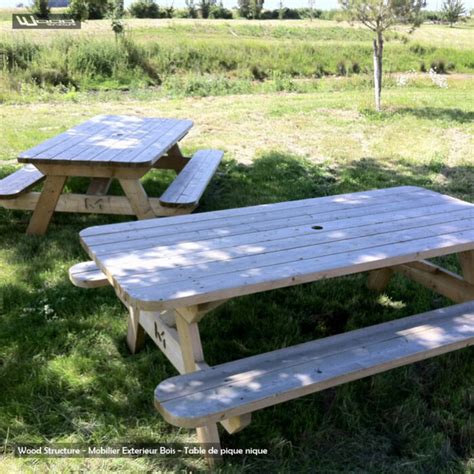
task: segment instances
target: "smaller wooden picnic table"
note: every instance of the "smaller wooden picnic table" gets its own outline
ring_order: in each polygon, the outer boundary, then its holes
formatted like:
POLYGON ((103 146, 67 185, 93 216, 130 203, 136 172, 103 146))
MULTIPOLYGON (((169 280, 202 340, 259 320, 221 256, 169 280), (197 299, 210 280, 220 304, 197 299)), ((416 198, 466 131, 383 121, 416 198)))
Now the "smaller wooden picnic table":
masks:
POLYGON ((375 289, 384 289, 393 273, 398 272, 458 303, 474 300, 474 205, 454 198, 421 188, 405 186, 386 189, 168 218, 95 227, 82 231, 80 237, 85 250, 94 261, 83 267, 84 273, 91 272, 91 278, 102 272, 104 284, 112 284, 118 296, 130 310, 128 342, 133 352, 142 344, 145 331, 181 374, 205 369, 196 375, 181 376, 161 383, 156 392, 157 407, 169 422, 183 426, 196 426, 201 442, 219 444, 216 422, 220 420, 229 432, 236 432, 250 422, 249 412, 360 377, 466 346, 474 342, 474 305, 418 316, 361 330, 362 334, 347 334, 299 346, 208 369, 204 359, 198 324, 206 313, 231 298, 371 270, 369 285, 375 289), (464 278, 435 265, 425 259, 458 253, 464 278), (336 369, 331 361, 337 355, 338 365, 336 369), (371 342, 377 345, 373 353, 369 351, 371 342))
POLYGON ((179 173, 192 160, 183 156, 178 143, 189 131, 193 125, 193 121, 167 118, 144 118, 131 116, 99 115, 20 154, 17 161, 28 164, 25 168, 4 179, 0 188, 0 204, 11 209, 34 210, 27 231, 31 234, 42 234, 46 231, 54 211, 135 215, 140 219, 190 213, 196 204, 196 195, 200 196, 220 161, 222 153, 211 150, 198 156, 202 171, 197 165, 190 166, 182 178, 179 191, 174 188, 166 193, 163 200, 148 197, 140 181, 143 176, 153 168, 172 169, 179 173), (86 194, 62 194, 67 178, 76 176, 92 178, 86 194), (117 178, 126 196, 106 196, 112 179, 117 178), (24 192, 45 178, 42 194, 24 192), (198 185, 189 178, 197 173, 201 175, 198 185), (200 187, 200 194, 195 190, 200 187))

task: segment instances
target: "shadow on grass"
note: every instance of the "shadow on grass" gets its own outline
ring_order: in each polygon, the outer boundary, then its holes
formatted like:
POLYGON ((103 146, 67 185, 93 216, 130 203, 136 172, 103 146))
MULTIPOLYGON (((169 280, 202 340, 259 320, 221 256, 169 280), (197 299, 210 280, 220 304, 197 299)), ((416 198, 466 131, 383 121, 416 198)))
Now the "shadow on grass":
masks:
MULTIPOLYGON (((129 218, 56 215, 47 237, 35 238, 24 235, 28 214, 0 210, 0 292, 3 310, 0 319, 0 437, 12 443, 22 441, 69 440, 91 442, 148 442, 179 441, 181 437, 155 413, 151 401, 154 388, 161 380, 174 374, 174 370, 149 340, 143 352, 131 357, 125 346, 126 313, 111 288, 85 290, 73 287, 66 278, 69 265, 86 258, 78 240, 78 231, 85 227, 129 218)), ((459 352, 336 388, 259 412, 250 427, 234 437, 223 435, 224 446, 267 448, 272 452, 268 458, 228 458, 225 470, 239 472, 266 469, 293 472, 360 470, 367 472, 399 472, 406 465, 415 466, 413 472, 458 471, 469 454, 468 409, 472 352, 459 352)), ((202 335, 207 361, 212 365, 451 304, 427 290, 396 277, 383 298, 366 290, 364 275, 355 275, 234 299, 202 321, 202 335)), ((261 155, 251 166, 225 161, 204 195, 199 212, 402 185, 422 186, 473 201, 474 166, 450 167, 439 161, 420 166, 401 160, 390 165, 369 157, 341 167, 315 164, 295 155, 274 152, 261 155)), ((173 177, 154 173, 143 183, 151 195, 159 195, 173 177)), ((191 462, 149 460, 151 468, 192 467, 191 462)), ((86 183, 72 181, 71 190, 81 190, 86 183)), ((448 256, 444 262, 455 270, 457 262, 448 256)))

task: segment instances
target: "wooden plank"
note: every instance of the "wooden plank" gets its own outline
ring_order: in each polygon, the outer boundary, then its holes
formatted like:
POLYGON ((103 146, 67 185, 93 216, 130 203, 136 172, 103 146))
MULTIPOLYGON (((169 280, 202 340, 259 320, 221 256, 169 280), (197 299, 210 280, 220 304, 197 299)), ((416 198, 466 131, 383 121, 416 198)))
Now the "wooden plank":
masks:
MULTIPOLYGON (((268 241, 286 239, 293 239, 307 235, 315 236, 315 232, 312 226, 313 220, 308 222, 293 225, 289 222, 287 227, 272 228, 268 230, 268 225, 249 226, 247 229, 241 225, 224 232, 222 236, 208 235, 207 231, 187 232, 188 226, 180 233, 177 227, 174 234, 152 236, 136 239, 131 233, 123 236, 123 240, 118 240, 115 234, 110 236, 110 241, 106 242, 102 235, 98 243, 95 237, 87 238, 87 242, 94 247, 94 254, 98 256, 119 252, 123 250, 132 250, 151 249, 164 255, 183 255, 189 252, 218 250, 222 250, 237 246, 247 245, 248 249, 254 249, 261 245, 266 245, 268 241)), ((441 205, 392 212, 388 215, 373 213, 364 216, 341 219, 334 219, 330 221, 320 220, 323 229, 318 232, 314 240, 331 237, 333 241, 339 240, 349 233, 360 233, 360 228, 364 226, 382 226, 396 230, 398 226, 413 222, 420 226, 436 222, 450 222, 460 218, 466 211, 458 211, 459 206, 441 205)), ((135 236, 142 235, 138 230, 135 236)))
POLYGON ((45 176, 37 168, 32 165, 26 165, 0 180, 0 199, 13 199, 26 192, 34 186, 44 180, 45 176))
POLYGON ((375 291, 380 292, 384 290, 388 284, 393 274, 393 270, 389 268, 385 268, 376 270, 369 273, 368 282, 368 288, 375 291))
MULTIPOLYGON (((315 222, 324 229, 319 233, 341 228, 354 227, 367 223, 382 224, 392 221, 391 216, 395 220, 416 217, 429 216, 443 212, 453 212, 474 209, 473 205, 456 203, 440 204, 436 198, 425 198, 416 203, 412 200, 396 201, 387 205, 364 206, 349 208, 333 209, 322 209, 318 206, 297 210, 283 211, 277 214, 273 212, 263 215, 245 217, 225 218, 217 220, 209 219, 207 213, 201 213, 202 220, 183 222, 183 218, 168 220, 167 225, 160 225, 160 221, 150 221, 151 227, 146 229, 137 224, 134 233, 129 223, 129 229, 119 232, 107 232, 96 235, 88 235, 88 229, 80 233, 81 237, 87 238, 88 243, 95 247, 102 245, 114 245, 124 241, 134 246, 146 242, 145 247, 152 246, 156 243, 167 243, 166 237, 183 235, 183 241, 198 241, 214 239, 227 239, 236 236, 239 243, 242 238, 252 238, 255 234, 258 239, 247 241, 252 243, 260 241, 260 233, 269 232, 262 235, 264 240, 269 240, 267 235, 279 238, 289 235, 287 230, 303 228, 306 234, 310 227, 313 235, 315 222)), ((193 218, 197 216, 187 216, 193 218)))
POLYGON ((463 278, 469 283, 474 284, 474 250, 463 252, 458 255, 459 259, 462 270, 463 278))
POLYGON ((93 178, 90 183, 88 188, 86 194, 91 195, 96 195, 103 196, 107 194, 111 184, 112 180, 109 178, 93 178))
POLYGON ((298 208, 309 206, 311 208, 317 206, 319 210, 324 211, 330 206, 331 211, 335 209, 334 204, 337 209, 347 209, 359 207, 365 205, 380 205, 380 200, 399 201, 410 201, 413 208, 413 196, 433 197, 438 200, 438 204, 453 202, 461 203, 464 205, 468 204, 456 199, 444 196, 434 192, 412 186, 398 186, 398 187, 353 193, 341 194, 337 196, 328 196, 320 198, 314 198, 270 204, 266 204, 219 211, 207 212, 181 219, 165 222, 158 222, 124 223, 90 228, 83 231, 84 237, 90 237, 116 233, 121 235, 128 230, 135 232, 153 228, 157 229, 164 226, 207 222, 207 226, 222 225, 220 219, 233 219, 238 218, 247 219, 251 216, 262 218, 267 213, 274 215, 280 214, 284 211, 294 212, 298 208))
MULTIPOLYGON (((121 196, 103 196, 99 197, 95 196, 74 194, 62 194, 59 198, 55 211, 56 212, 90 213, 97 214, 136 215, 127 197, 121 196)), ((42 193, 31 192, 11 200, 0 200, 0 206, 14 210, 34 210, 42 193)), ((166 208, 161 205, 158 198, 148 198, 155 216, 172 216, 189 213, 191 209, 166 208)))
POLYGON ((89 261, 79 263, 73 266, 69 270, 69 277, 71 281, 75 286, 83 288, 95 288, 109 285, 109 282, 103 272, 96 266, 95 262, 89 261))
POLYGON ((458 303, 466 302, 474 299, 474 284, 470 284, 461 277, 455 274, 426 261, 420 261, 397 266, 392 269, 430 289, 458 303))
MULTIPOLYGON (((176 320, 179 339, 184 365, 185 372, 193 372, 199 369, 198 362, 204 362, 203 352, 197 323, 188 324, 180 315, 176 310, 176 320)), ((202 423, 197 429, 198 442, 205 445, 213 444, 220 452, 220 440, 216 423, 202 423)), ((212 465, 220 460, 220 456, 214 457, 206 455, 207 461, 212 465)))
POLYGON ((155 163, 154 167, 157 168, 168 169, 172 169, 176 171, 176 172, 180 172, 186 165, 189 162, 190 158, 183 155, 180 149, 178 144, 174 144, 168 151, 166 156, 162 157, 155 163))
POLYGON ((129 306, 128 326, 126 339, 128 348, 132 354, 139 352, 143 347, 145 343, 145 333, 143 328, 140 323, 140 314, 141 312, 139 308, 133 306, 129 306))
POLYGON ((99 178, 114 178, 137 179, 141 178, 150 170, 150 166, 109 166, 108 164, 96 163, 92 166, 90 164, 82 164, 72 161, 68 164, 55 164, 54 161, 50 160, 46 163, 38 163, 34 165, 46 175, 60 176, 66 173, 69 176, 99 178))
POLYGON ((254 411, 335 386, 472 345, 474 341, 474 303, 439 310, 339 335, 217 366, 208 370, 169 379, 159 384, 155 392, 155 405, 168 422, 179 426, 194 427, 254 411))
POLYGON ((29 223, 26 233, 32 235, 41 235, 46 232, 60 196, 67 179, 67 176, 47 176, 44 185, 43 189, 29 223))
POLYGON ((177 369, 179 373, 185 373, 185 367, 177 330, 169 326, 161 317, 160 313, 156 312, 149 312, 143 311, 140 315, 140 324, 146 332, 176 369, 177 369))
POLYGON ((39 144, 32 148, 21 153, 18 159, 21 162, 28 162, 28 158, 34 158, 48 151, 53 147, 65 142, 70 143, 73 138, 80 137, 84 140, 92 130, 99 131, 104 127, 99 124, 109 116, 103 115, 99 115, 68 130, 39 144))
POLYGON ((113 167, 117 166, 136 167, 151 166, 161 155, 167 151, 188 133, 193 124, 188 120, 131 117, 127 116, 109 116, 97 116, 89 121, 41 144, 21 154, 19 158, 19 162, 30 162, 36 164, 44 164, 53 163, 62 165, 100 163, 113 167))
MULTIPOLYGON (((135 282, 126 278, 114 277, 119 292, 126 301, 133 302, 148 310, 158 310, 180 306, 186 306, 229 298, 316 281, 320 279, 330 278, 378 269, 410 262, 419 259, 426 259, 463 251, 474 247, 474 229, 445 235, 414 240, 409 243, 388 244, 370 248, 285 263, 279 263, 256 269, 251 268, 230 273, 207 276, 203 270, 201 280, 183 280, 179 283, 175 281, 165 285, 160 282, 161 275, 148 275, 145 280, 135 277, 135 282)), ((107 274, 107 267, 99 262, 99 267, 107 274)))
POLYGON ((209 182, 212 178, 223 156, 223 152, 215 150, 201 150, 193 155, 191 159, 183 170, 163 194, 160 198, 161 204, 165 206, 195 206, 199 201, 209 182))
POLYGON ((119 181, 125 193, 136 216, 140 219, 148 219, 156 217, 154 213, 146 193, 140 181, 138 180, 120 179, 119 181))
POLYGON ((148 249, 107 254, 100 257, 102 264, 116 277, 126 281, 126 277, 148 276, 159 272, 160 284, 193 279, 200 280, 201 276, 222 275, 238 271, 255 270, 278 264, 294 262, 302 262, 308 259, 343 253, 385 245, 402 243, 409 248, 410 242, 439 235, 448 238, 450 234, 474 228, 474 212, 468 211, 468 215, 462 219, 446 223, 438 222, 417 226, 418 222, 407 223, 405 228, 399 224, 395 227, 400 230, 394 231, 390 224, 387 228, 367 226, 359 228, 357 233, 353 228, 349 235, 342 235, 338 238, 331 238, 331 234, 324 236, 304 236, 296 238, 273 241, 251 248, 245 245, 218 251, 208 251, 200 252, 196 249, 178 257, 172 253, 167 256, 152 249, 148 249))

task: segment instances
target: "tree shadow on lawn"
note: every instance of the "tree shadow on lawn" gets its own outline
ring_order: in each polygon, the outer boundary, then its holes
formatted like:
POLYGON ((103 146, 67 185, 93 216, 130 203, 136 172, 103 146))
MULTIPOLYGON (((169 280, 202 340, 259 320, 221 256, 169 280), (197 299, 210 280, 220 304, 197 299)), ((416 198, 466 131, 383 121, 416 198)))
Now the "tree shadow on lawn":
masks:
POLYGON ((397 107, 386 111, 378 112, 371 109, 367 109, 363 111, 363 114, 375 121, 396 120, 398 116, 413 116, 417 118, 431 120, 439 120, 452 123, 465 124, 472 123, 474 120, 474 112, 464 110, 456 108, 423 107, 397 107))
MULTIPOLYGON (((99 442, 176 440, 176 429, 166 424, 154 411, 151 400, 155 385, 176 372, 149 340, 141 354, 130 356, 125 345, 126 313, 111 288, 88 290, 73 287, 66 276, 69 265, 86 258, 78 242, 78 230, 89 225, 117 221, 116 217, 55 215, 49 234, 42 239, 24 235, 25 219, 9 219, 23 214, 0 211, 0 239, 9 271, 13 269, 15 277, 0 284, 4 313, 0 319, 0 404, 0 438, 9 434, 10 442, 69 439, 99 442)), ((269 457, 227 459, 227 469, 236 471, 278 467, 295 472, 315 470, 340 471, 345 465, 374 472, 397 472, 405 462, 414 462, 421 470, 459 469, 461 460, 469 457, 467 393, 471 384, 467 376, 473 355, 465 350, 274 407, 255 414, 253 423, 240 434, 222 437, 225 447, 268 447, 271 452, 269 457)), ((399 277, 394 278, 384 296, 375 295, 365 288, 365 275, 355 275, 234 299, 202 321, 202 335, 206 360, 212 365, 451 304, 446 300, 399 277)), ((295 155, 273 152, 262 155, 249 166, 226 160, 204 195, 199 212, 402 185, 422 186, 473 201, 474 167, 445 167, 441 162, 416 166, 402 160, 389 165, 369 157, 343 167, 315 164, 295 155)), ((150 460, 154 468, 193 466, 189 462, 150 460)), ((167 185, 152 178, 144 182, 151 195, 167 185)), ((457 270, 456 259, 447 256, 442 263, 457 270)))

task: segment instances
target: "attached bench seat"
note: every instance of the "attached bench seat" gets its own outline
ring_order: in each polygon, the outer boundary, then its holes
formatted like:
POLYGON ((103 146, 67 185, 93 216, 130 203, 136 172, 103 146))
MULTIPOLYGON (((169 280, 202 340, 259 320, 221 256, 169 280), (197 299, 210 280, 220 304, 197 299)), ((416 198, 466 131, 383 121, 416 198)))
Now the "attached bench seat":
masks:
POLYGON ((224 364, 189 374, 177 376, 166 380, 159 384, 155 392, 155 404, 158 410, 169 423, 182 427, 193 428, 248 413, 341 384, 375 374, 474 344, 474 301, 373 326, 224 364))
POLYGON ((96 288, 109 285, 109 282, 104 274, 93 261, 79 263, 73 266, 69 270, 69 278, 74 285, 81 288, 96 288))
POLYGON ((8 176, 0 180, 0 199, 13 199, 26 192, 34 186, 42 181, 45 177, 34 165, 26 165, 8 176))
POLYGON ((206 188, 216 171, 223 156, 223 152, 218 150, 201 150, 196 152, 176 178, 167 189, 160 198, 160 204, 169 207, 194 207, 198 205, 200 199, 206 188))

